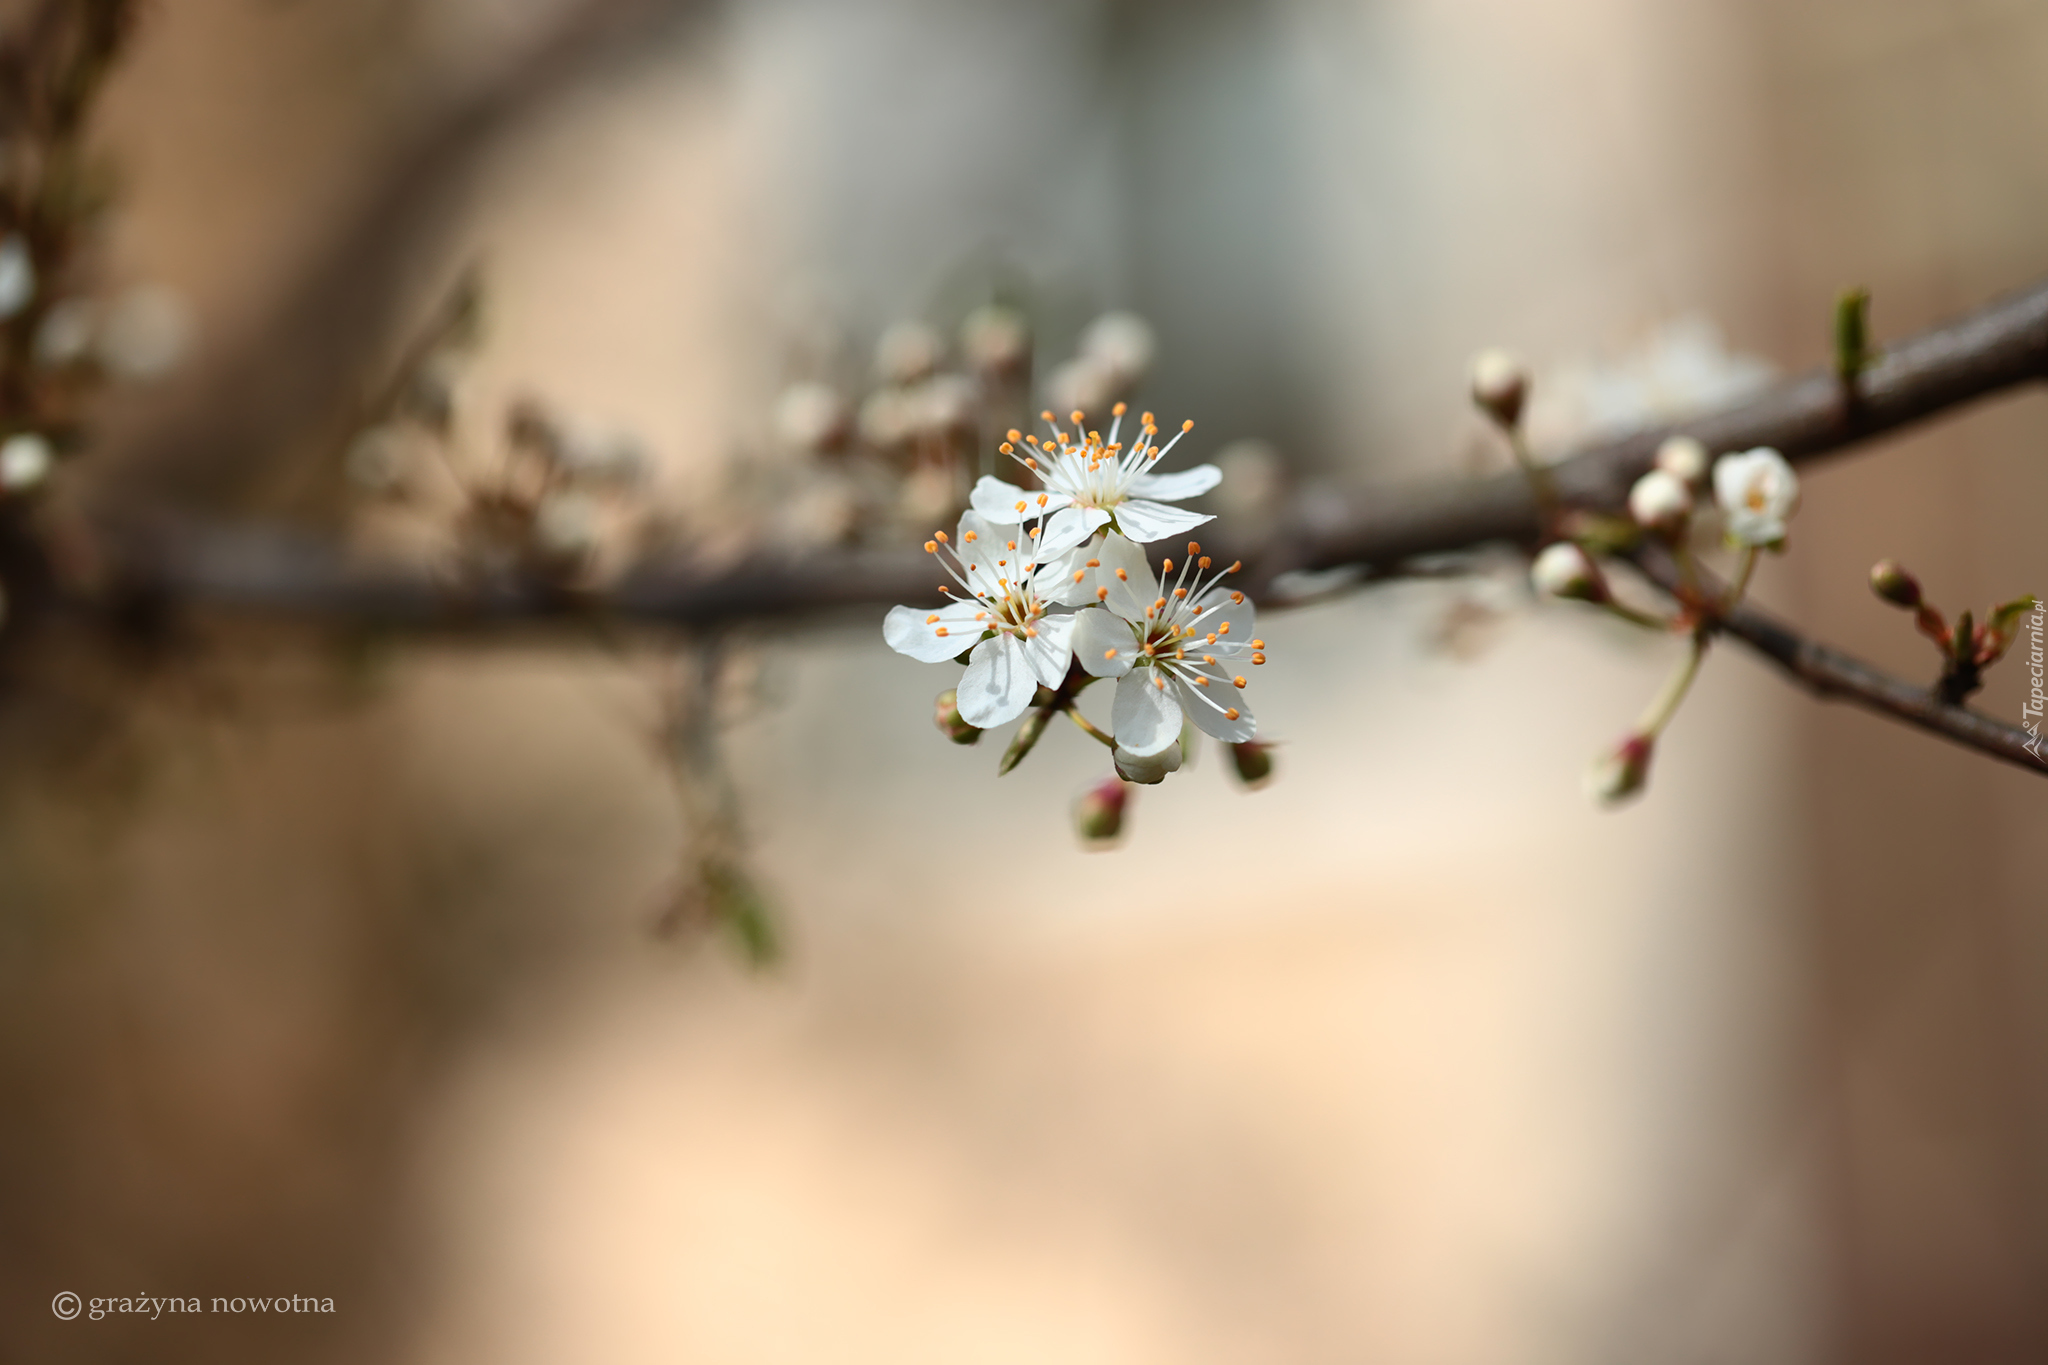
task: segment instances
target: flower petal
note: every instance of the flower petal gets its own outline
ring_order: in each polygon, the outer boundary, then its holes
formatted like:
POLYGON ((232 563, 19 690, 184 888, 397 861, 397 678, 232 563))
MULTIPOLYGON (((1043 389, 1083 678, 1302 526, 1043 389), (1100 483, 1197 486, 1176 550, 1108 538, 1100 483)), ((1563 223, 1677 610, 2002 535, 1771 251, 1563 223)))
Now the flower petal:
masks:
POLYGON ((1238 743, 1252 738, 1256 731, 1255 718, 1241 691, 1226 683, 1197 691, 1176 679, 1174 685, 1178 690, 1188 717, 1202 732, 1229 743, 1238 743), (1239 716, 1233 721, 1221 707, 1236 710, 1239 716))
POLYGON ((1023 515, 1017 511, 1017 504, 1027 500, 1026 490, 991 476, 982 476, 973 487, 970 497, 970 504, 973 511, 989 521, 1006 525, 1017 525, 1023 515))
POLYGON ((1100 607, 1090 607, 1075 613, 1071 647, 1085 671, 1095 677, 1121 677, 1130 671, 1137 652, 1135 635, 1129 623, 1100 607))
POLYGON ((991 518, 971 509, 963 514, 958 524, 958 540, 953 549, 960 555, 972 555, 978 547, 993 543, 999 543, 1015 537, 1017 519, 1012 515, 1007 521, 1000 517, 991 518))
POLYGON ((1091 606, 1096 604, 1094 571, 1087 568, 1087 560, 1096 557, 1095 548, 1085 543, 1067 551, 1056 560, 1043 566, 1034 578, 1034 589, 1043 601, 1062 606, 1091 606))
POLYGON ((1099 560, 1100 567, 1091 571, 1090 590, 1106 588, 1109 594, 1101 601, 1113 612, 1130 622, 1143 622, 1146 610, 1159 596, 1157 579, 1150 567, 1142 548, 1123 536, 1111 532, 1091 557, 1099 560))
POLYGON ((1214 464, 1202 464, 1185 470, 1167 474, 1144 473, 1134 478, 1128 488, 1129 495, 1138 498, 1172 502, 1199 496, 1218 486, 1222 477, 1221 470, 1214 464))
POLYGON ((900 606, 892 608, 885 618, 884 629, 885 641, 897 651, 924 662, 944 662, 954 659, 980 639, 984 627, 973 618, 981 608, 976 603, 956 602, 937 610, 900 606), (935 622, 928 620, 932 615, 940 618, 935 622))
POLYGON ((1037 635, 1024 637, 1021 647, 1026 664, 1037 681, 1048 687, 1057 688, 1065 681, 1072 658, 1071 640, 1074 627, 1074 617, 1070 615, 1041 617, 1035 624, 1037 635))
POLYGON ((1213 519, 1212 515, 1196 513, 1162 503, 1128 498, 1114 508, 1117 526, 1125 536, 1136 542, 1147 543, 1182 534, 1213 519))
POLYGON ((1040 533, 1033 541, 1033 549, 1040 562, 1047 562, 1088 540, 1091 532, 1086 511, 1068 506, 1047 518, 1040 525, 1040 533))
POLYGON ((1182 710, 1177 692, 1170 683, 1163 689, 1156 684, 1162 680, 1156 668, 1133 669, 1118 681, 1112 711, 1112 727, 1118 746, 1139 757, 1150 756, 1179 741, 1182 725, 1182 710))
POLYGON ((974 651, 957 690, 957 705, 962 718, 977 728, 986 729, 1005 724, 1025 712, 1039 684, 1024 659, 1024 652, 1016 638, 1004 633, 983 641, 974 651))

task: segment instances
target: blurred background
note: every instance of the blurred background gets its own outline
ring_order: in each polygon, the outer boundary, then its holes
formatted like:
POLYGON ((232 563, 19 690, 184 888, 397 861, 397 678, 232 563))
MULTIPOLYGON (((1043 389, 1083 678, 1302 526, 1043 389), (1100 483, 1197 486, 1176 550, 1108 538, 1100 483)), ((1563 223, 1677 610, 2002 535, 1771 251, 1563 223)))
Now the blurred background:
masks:
MULTIPOLYGON (((2025 1362, 2048 1355, 2048 788, 2026 774, 1796 692, 1739 649, 1717 649, 1633 808, 1595 811, 1579 777, 1657 688, 1673 650, 1527 596, 1512 561, 1465 581, 1402 583, 1269 617, 1258 707, 1278 779, 1247 793, 1216 752, 1135 800, 1119 851, 1078 849, 1067 808, 1104 765, 1080 737, 1053 734, 1016 774, 931 732, 939 671, 889 652, 875 618, 743 632, 729 644, 751 700, 720 720, 749 862, 786 946, 765 972, 704 937, 657 932, 697 822, 661 751, 668 644, 557 633, 367 640, 230 620, 191 622, 146 654, 12 667, 0 749, 0 1359, 36 1360, 1413 1362, 2025 1362), (335 1313, 56 1320, 56 1294, 314 1295, 335 1313)), ((1503 468, 1463 391, 1470 355, 1505 343, 1533 362, 1543 448, 1680 414, 1822 361, 1836 292, 1867 284, 1880 338, 1901 336, 2048 275, 2048 12, 2024 0, 732 0, 716 7, 591 0, 193 0, 148 8, 90 123, 119 186, 102 245, 112 277, 170 291, 191 334, 175 371, 107 394, 63 495, 130 498, 336 530, 385 555, 431 556, 434 536, 365 514, 343 475, 351 406, 474 265, 486 319, 449 402, 484 423, 530 397, 637 443, 651 505, 691 533, 809 544, 839 535, 840 503, 777 521, 742 494, 849 483, 788 451, 792 385, 862 386, 884 330, 921 321, 943 338, 992 300, 1029 317, 1037 374, 1054 376, 1105 311, 1144 318, 1157 348, 1137 394, 1232 472, 1217 497, 1248 522, 1397 479, 1503 468)), ((2028 390, 1813 468, 1789 553, 1761 570, 1758 597, 1819 637, 1917 678, 1925 648, 1863 583, 1874 559, 1901 558, 1945 605, 1984 604, 2048 586, 2048 401, 2028 390)), ((2008 661, 1980 706, 2017 721, 2026 673, 2008 661)))

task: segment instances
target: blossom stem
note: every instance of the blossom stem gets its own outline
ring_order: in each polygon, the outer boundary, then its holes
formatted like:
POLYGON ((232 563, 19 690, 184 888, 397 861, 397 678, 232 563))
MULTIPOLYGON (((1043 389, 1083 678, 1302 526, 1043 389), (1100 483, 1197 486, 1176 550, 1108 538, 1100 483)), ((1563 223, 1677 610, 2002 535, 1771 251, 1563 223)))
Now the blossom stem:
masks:
POLYGON ((1620 619, 1635 625, 1661 632, 1671 631, 1673 624, 1671 620, 1630 606, 1610 596, 1602 600, 1601 605, 1620 619))
POLYGON ((1708 645, 1709 636, 1705 629, 1696 629, 1690 638, 1686 656, 1638 722, 1635 732, 1654 739, 1669 722, 1688 692, 1698 673, 1708 645))
POLYGON ((1734 609, 1743 599, 1757 563, 1759 551, 1755 546, 1745 546, 1739 568, 1719 609, 1719 613, 1724 615, 1734 609))
POLYGON ((1066 708, 1066 713, 1076 726, 1103 745, 1114 749, 1116 742, 1113 737, 1088 721, 1076 708, 1070 706, 1066 708))
POLYGON ((1528 481, 1538 510, 1539 520, 1546 528, 1556 520, 1557 500, 1549 471, 1536 461, 1526 442, 1521 427, 1518 423, 1506 429, 1509 444, 1515 460, 1528 481))

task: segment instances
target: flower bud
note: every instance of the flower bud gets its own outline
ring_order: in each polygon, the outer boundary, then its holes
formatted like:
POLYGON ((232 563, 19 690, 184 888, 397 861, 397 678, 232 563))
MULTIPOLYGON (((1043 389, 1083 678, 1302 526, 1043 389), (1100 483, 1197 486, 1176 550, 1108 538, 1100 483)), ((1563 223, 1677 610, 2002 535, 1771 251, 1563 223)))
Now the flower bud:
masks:
POLYGON ((1689 435, 1674 435, 1660 444, 1655 456, 1655 467, 1678 479, 1690 489, 1699 489, 1704 487, 1711 464, 1709 453, 1702 443, 1689 435))
POLYGON ((852 431, 853 418, 846 402, 832 386, 814 381, 789 385, 775 401, 773 421, 777 438, 784 447, 794 452, 812 456, 834 453, 844 447, 852 431))
POLYGON ((1140 757, 1131 754, 1119 745, 1113 752, 1113 760, 1117 773, 1127 781, 1153 786, 1162 781, 1166 775, 1179 769, 1183 760, 1182 747, 1178 744, 1172 744, 1159 753, 1140 757))
POLYGON ((1604 805, 1617 805, 1640 791, 1645 786, 1653 749, 1653 736, 1638 733, 1628 735, 1617 748, 1595 762, 1586 774, 1585 787, 1588 796, 1604 805))
POLYGON ((1233 767, 1239 779, 1247 788, 1256 789, 1266 784, 1273 774, 1274 765, 1271 753, 1272 745, 1255 740, 1248 740, 1229 745, 1233 767))
POLYGON ((974 745, 984 732, 965 721, 958 708, 957 689, 948 689, 936 695, 935 704, 935 725, 951 742, 961 745, 974 745))
POLYGON ((1870 572, 1870 583, 1873 590, 1879 597, 1903 608, 1917 608, 1922 602, 1922 590, 1916 579, 1895 560, 1886 559, 1873 566, 1870 572))
POLYGON ((925 377, 936 369, 943 355, 944 345, 937 332, 927 324, 915 320, 895 323, 884 331, 877 344, 876 365, 877 374, 886 384, 907 385, 925 377))
POLYGON ((1693 509, 1692 493, 1680 479, 1661 469, 1654 469, 1637 480, 1629 495, 1628 506, 1632 518, 1646 528, 1674 538, 1682 532, 1693 509))
POLYGON ((1016 309, 1000 304, 986 304, 972 311, 963 322, 960 334, 961 351, 976 370, 989 375, 1012 376, 1020 373, 1027 367, 1031 354, 1031 332, 1025 317, 1016 309))
POLYGON ((1079 347, 1081 357, 1102 367, 1110 376, 1113 387, 1121 391, 1134 385, 1148 373, 1156 355, 1157 346, 1153 328, 1142 318, 1127 311, 1111 311, 1095 319, 1084 332, 1079 347))
POLYGON ((1123 818, 1128 799, 1126 782, 1111 776, 1093 786, 1079 798, 1074 807, 1075 828, 1085 848, 1101 849, 1113 845, 1122 833, 1123 818))
POLYGON ((1547 546, 1536 558, 1531 569, 1531 583, 1540 594, 1566 599, 1599 602, 1607 598, 1608 590, 1603 576, 1591 557, 1577 543, 1562 541, 1547 546))
POLYGON ((1513 428, 1518 425, 1529 389, 1529 373, 1520 358, 1504 350, 1488 349, 1475 356, 1471 368, 1471 391, 1474 403, 1504 428, 1513 428))
POLYGON ((578 566, 593 557, 599 548, 601 532, 597 507, 589 496, 574 492, 554 492, 544 497, 534 515, 533 534, 535 548, 548 560, 563 567, 578 566))

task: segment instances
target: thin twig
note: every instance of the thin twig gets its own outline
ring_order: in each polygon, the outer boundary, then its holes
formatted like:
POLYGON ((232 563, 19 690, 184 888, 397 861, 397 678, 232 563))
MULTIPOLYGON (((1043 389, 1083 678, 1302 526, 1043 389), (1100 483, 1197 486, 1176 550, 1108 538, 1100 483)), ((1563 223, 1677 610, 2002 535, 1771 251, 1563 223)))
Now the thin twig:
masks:
MULTIPOLYGON (((1709 622, 1709 628, 1734 637, 1775 664, 1817 697, 1849 702, 2047 777, 2048 765, 2028 744, 2037 742, 2025 729, 1989 718, 1966 707, 1943 702, 1937 687, 1910 684, 1843 652, 1814 641, 1755 606, 1744 603, 1709 622)), ((1673 563, 1662 553, 1642 553, 1634 561, 1646 577, 1668 592, 1677 593, 1681 581, 1673 563)))

